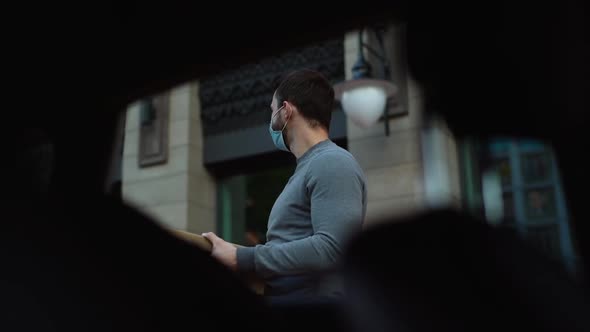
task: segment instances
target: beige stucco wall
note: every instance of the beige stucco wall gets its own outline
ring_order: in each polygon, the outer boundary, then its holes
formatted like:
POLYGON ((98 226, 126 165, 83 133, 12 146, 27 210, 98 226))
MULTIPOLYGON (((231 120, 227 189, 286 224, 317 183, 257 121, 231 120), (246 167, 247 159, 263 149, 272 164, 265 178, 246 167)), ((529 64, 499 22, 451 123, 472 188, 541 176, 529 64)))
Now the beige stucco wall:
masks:
POLYGON ((165 164, 139 168, 138 163, 139 131, 139 106, 136 102, 128 108, 124 142, 122 182, 123 199, 155 218, 164 225, 172 228, 200 232, 214 230, 215 224, 215 204, 216 190, 215 181, 204 168, 202 160, 203 140, 200 118, 200 106, 198 98, 198 82, 192 82, 174 88, 163 93, 169 93, 170 111, 168 147, 168 159, 165 164))
POLYGON ((428 208, 442 208, 446 207, 461 208, 461 195, 460 172, 457 147, 457 141, 452 133, 441 119, 437 118, 426 122, 422 130, 421 143, 424 167, 425 201, 428 208))

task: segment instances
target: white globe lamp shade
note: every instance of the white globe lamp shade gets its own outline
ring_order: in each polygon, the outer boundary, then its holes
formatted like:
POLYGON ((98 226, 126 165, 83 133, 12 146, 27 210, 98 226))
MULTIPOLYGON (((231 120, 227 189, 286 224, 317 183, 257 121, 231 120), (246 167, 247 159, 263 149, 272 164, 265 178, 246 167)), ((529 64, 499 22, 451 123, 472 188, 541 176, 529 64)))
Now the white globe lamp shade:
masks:
POLYGON ((334 87, 336 99, 340 100, 344 113, 350 118, 352 122, 362 128, 367 128, 373 126, 383 114, 387 103, 387 99, 394 96, 397 89, 393 84, 385 80, 371 79, 356 79, 336 84, 334 87))

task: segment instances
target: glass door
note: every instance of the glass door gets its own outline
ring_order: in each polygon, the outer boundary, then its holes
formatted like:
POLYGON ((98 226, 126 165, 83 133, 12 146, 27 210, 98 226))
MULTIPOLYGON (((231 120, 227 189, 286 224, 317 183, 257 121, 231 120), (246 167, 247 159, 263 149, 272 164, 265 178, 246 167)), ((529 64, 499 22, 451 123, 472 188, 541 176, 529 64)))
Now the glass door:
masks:
POLYGON ((491 216, 501 216, 495 220, 487 221, 500 226, 513 228, 533 245, 551 257, 562 261, 571 272, 575 271, 575 255, 571 237, 565 198, 561 186, 559 171, 552 148, 548 145, 536 140, 504 138, 495 138, 480 146, 471 141, 465 145, 471 153, 465 153, 463 157, 464 170, 463 175, 467 209, 475 211, 481 206, 487 219, 491 216), (485 169, 480 169, 482 161, 490 166, 485 169), (472 180, 477 177, 479 181, 472 180))
POLYGON ((267 220, 275 201, 292 175, 295 169, 295 165, 268 169, 261 171, 237 175, 223 179, 219 182, 218 199, 218 222, 219 232, 225 240, 238 244, 249 246, 266 243, 267 220))

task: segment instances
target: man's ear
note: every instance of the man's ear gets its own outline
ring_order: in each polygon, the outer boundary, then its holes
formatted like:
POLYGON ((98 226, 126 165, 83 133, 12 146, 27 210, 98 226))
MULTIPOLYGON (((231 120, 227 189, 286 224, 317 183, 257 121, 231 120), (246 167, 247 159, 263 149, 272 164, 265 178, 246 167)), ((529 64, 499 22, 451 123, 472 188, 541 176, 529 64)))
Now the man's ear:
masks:
POLYGON ((286 116, 290 119, 292 118, 294 114, 297 110, 296 108, 292 103, 285 101, 286 106, 285 107, 288 112, 287 111, 286 116))

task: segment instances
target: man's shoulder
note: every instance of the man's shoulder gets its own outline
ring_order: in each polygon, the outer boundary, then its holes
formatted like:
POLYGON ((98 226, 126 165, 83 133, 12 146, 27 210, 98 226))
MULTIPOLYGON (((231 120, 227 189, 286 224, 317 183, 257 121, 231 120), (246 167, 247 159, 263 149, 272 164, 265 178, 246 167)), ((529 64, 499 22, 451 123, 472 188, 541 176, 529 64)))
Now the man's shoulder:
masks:
POLYGON ((329 147, 318 152, 314 157, 312 161, 316 164, 324 162, 346 162, 355 161, 354 156, 349 152, 345 149, 337 145, 333 145, 329 147))
POLYGON ((315 155, 311 161, 306 176, 307 185, 314 188, 319 185, 326 187, 341 188, 343 191, 339 194, 343 194, 350 191, 351 185, 364 191, 366 183, 366 178, 363 170, 352 154, 343 148, 337 146, 323 150, 315 155))
POLYGON ((334 144, 317 153, 311 161, 310 170, 312 172, 332 171, 336 169, 349 169, 362 174, 362 169, 353 155, 345 149, 335 144, 334 144))

